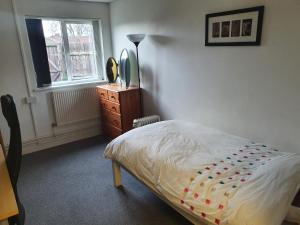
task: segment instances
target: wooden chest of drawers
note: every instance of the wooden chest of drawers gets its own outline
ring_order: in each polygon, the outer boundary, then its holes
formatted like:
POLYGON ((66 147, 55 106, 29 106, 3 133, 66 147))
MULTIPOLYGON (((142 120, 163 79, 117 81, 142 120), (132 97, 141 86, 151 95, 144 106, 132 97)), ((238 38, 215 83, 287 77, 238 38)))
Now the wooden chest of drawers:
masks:
POLYGON ((103 134, 107 137, 111 139, 116 137, 126 132, 132 128, 133 120, 141 117, 140 100, 140 93, 138 88, 132 87, 127 89, 124 87, 123 89, 120 85, 114 84, 108 84, 106 85, 102 85, 97 87, 100 103, 102 116, 102 124, 103 134))

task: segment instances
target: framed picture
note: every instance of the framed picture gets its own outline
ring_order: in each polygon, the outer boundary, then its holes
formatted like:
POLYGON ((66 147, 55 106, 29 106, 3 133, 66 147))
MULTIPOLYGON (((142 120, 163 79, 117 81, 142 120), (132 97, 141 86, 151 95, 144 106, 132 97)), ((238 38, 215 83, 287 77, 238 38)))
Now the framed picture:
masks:
POLYGON ((261 43, 262 28, 263 22, 264 6, 257 7, 249 8, 224 12, 209 14, 206 15, 206 33, 205 46, 249 46, 260 45, 261 43))

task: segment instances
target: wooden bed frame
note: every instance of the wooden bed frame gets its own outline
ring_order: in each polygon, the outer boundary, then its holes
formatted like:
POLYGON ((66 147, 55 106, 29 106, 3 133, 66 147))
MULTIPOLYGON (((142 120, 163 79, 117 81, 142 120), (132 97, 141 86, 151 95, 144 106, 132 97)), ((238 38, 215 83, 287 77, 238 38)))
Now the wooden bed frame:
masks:
MULTIPOLYGON (((116 161, 112 160, 113 179, 114 185, 117 188, 121 186, 122 186, 121 177, 121 167, 138 180, 142 183, 152 192, 159 198, 163 201, 167 203, 169 205, 179 213, 193 224, 196 225, 213 225, 213 224, 206 221, 201 223, 201 221, 199 221, 199 217, 196 218, 196 217, 190 214, 188 210, 185 210, 180 208, 176 206, 163 196, 151 187, 137 177, 128 169, 123 165, 122 165, 116 161)), ((300 202, 297 202, 297 207, 295 206, 291 206, 288 213, 286 217, 286 221, 292 222, 297 224, 300 225, 300 210, 299 206, 300 202)), ((299 193, 297 197, 299 196, 300 192, 299 190, 299 193)))
POLYGON ((144 182, 142 181, 138 178, 128 169, 124 166, 113 160, 112 159, 113 178, 114 182, 114 186, 117 188, 121 186, 122 186, 121 179, 121 167, 130 174, 143 184, 160 199, 165 202, 169 205, 188 220, 195 225, 214 225, 210 223, 209 224, 201 223, 197 217, 197 219, 190 214, 189 214, 187 210, 182 210, 184 209, 179 208, 172 203, 167 199, 155 190, 144 182))

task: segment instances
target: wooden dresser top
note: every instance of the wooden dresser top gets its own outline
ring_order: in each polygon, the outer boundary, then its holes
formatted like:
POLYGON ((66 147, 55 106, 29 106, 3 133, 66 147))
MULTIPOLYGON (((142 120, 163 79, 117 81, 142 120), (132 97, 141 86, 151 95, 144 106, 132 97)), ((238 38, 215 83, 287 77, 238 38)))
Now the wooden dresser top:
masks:
POLYGON ((5 159, 1 145, 0 146, 0 221, 5 220, 9 217, 13 216, 17 214, 18 214, 18 209, 13 189, 10 180, 6 164, 5 159))
POLYGON ((130 87, 126 88, 124 85, 122 88, 120 84, 106 84, 104 85, 97 86, 97 88, 100 88, 115 92, 121 92, 134 90, 138 90, 140 88, 136 87, 130 87))

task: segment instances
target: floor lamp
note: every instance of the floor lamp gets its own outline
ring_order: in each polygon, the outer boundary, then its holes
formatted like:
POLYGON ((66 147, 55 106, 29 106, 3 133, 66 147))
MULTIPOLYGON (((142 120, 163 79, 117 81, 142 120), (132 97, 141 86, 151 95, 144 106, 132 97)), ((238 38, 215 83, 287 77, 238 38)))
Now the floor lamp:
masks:
POLYGON ((136 47, 137 62, 138 74, 138 84, 140 95, 140 102, 141 114, 143 117, 143 107, 142 94, 140 86, 140 71, 139 60, 138 47, 140 43, 144 40, 145 36, 145 34, 130 34, 126 37, 132 42, 133 42, 136 47))

